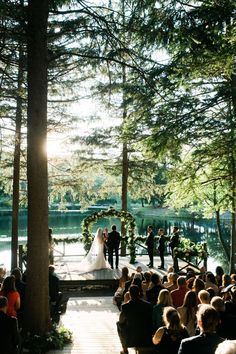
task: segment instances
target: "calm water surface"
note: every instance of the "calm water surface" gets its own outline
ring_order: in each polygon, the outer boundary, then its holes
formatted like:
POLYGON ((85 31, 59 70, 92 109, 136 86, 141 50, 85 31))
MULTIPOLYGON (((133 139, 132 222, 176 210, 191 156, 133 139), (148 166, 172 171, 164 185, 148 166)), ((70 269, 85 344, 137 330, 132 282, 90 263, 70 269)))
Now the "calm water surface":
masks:
MULTIPOLYGON (((155 234, 158 228, 162 227, 166 230, 166 234, 170 234, 174 225, 179 226, 182 235, 189 238, 195 242, 207 242, 208 250, 210 256, 208 262, 208 269, 214 271, 217 264, 222 265, 227 273, 227 264, 220 245, 216 231, 215 219, 191 219, 172 217, 150 217, 144 218, 135 216, 137 226, 136 231, 136 235, 144 235, 149 224, 153 224, 155 234)), ((49 218, 49 225, 53 230, 53 236, 61 238, 63 237, 76 238, 81 236, 81 221, 87 216, 93 213, 93 211, 80 213, 77 209, 76 211, 51 212, 49 218)), ((11 231, 11 217, 10 213, 2 213, 0 216, 0 265, 4 264, 9 270, 11 261, 10 251, 11 231)), ((19 223, 19 244, 26 244, 26 232, 27 218, 26 213, 21 213, 19 223)), ((93 231, 95 234, 97 227, 106 227, 111 228, 112 224, 116 224, 118 229, 120 229, 120 220, 116 218, 112 219, 106 219, 104 218, 93 224, 93 231)), ((73 254, 84 254, 83 245, 79 243, 66 245, 66 253, 73 254)), ((226 242, 229 243, 230 224, 228 220, 224 220, 222 226, 226 242)), ((60 244, 55 247, 58 254, 63 250, 60 244)))

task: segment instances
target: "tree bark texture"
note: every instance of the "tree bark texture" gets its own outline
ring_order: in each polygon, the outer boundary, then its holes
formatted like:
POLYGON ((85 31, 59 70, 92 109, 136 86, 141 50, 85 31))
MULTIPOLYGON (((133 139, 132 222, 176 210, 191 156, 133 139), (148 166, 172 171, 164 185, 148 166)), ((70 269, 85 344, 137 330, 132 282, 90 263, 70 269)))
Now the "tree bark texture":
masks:
POLYGON ((28 191, 28 236, 27 269, 26 310, 26 315, 24 328, 31 333, 41 335, 46 333, 50 327, 49 304, 48 279, 48 266, 49 262, 48 255, 48 178, 46 149, 47 127, 47 35, 48 10, 49 0, 29 0, 28 5, 28 108, 27 131, 27 169, 28 191))
MULTIPOLYGON (((235 128, 236 118, 236 75, 232 73, 231 80, 231 94, 233 109, 233 118, 231 121, 232 143, 231 150, 232 148, 231 159, 232 179, 231 183, 232 195, 232 206, 231 221, 232 219, 231 225, 232 229, 231 230, 231 240, 230 263, 230 273, 234 273, 235 272, 236 246, 236 167, 235 158, 236 160, 235 153, 236 155, 235 148, 235 132, 236 126, 235 128)), ((236 68, 236 64, 234 68, 235 69, 236 68)))
POLYGON ((21 139, 22 113, 22 104, 23 104, 21 91, 22 91, 23 82, 24 78, 24 70, 23 51, 23 47, 20 43, 19 48, 19 54, 17 88, 16 111, 16 124, 14 153, 13 172, 13 185, 12 208, 12 224, 11 257, 12 255, 11 262, 11 267, 12 269, 18 266, 17 252, 18 250, 18 236, 19 214, 19 194, 20 172, 20 161, 21 139))

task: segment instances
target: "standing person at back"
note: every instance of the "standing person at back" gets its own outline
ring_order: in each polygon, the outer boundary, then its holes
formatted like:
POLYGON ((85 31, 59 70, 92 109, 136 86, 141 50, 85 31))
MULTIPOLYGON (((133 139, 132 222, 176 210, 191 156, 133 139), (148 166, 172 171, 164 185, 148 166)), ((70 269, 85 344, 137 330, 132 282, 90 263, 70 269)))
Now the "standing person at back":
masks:
POLYGON ((153 260, 154 242, 154 237, 153 228, 150 224, 147 229, 147 237, 146 242, 148 255, 149 257, 149 264, 146 265, 150 268, 153 268, 153 260))
POLYGON ((174 248, 177 247, 178 247, 180 239, 179 232, 179 228, 176 226, 174 226, 172 235, 170 239, 169 246, 171 250, 171 254, 173 259, 173 263, 174 271, 177 272, 178 272, 179 269, 178 264, 178 260, 176 256, 174 254, 174 248))
POLYGON ((112 270, 113 268, 113 251, 115 251, 115 255, 116 259, 115 264, 116 262, 116 269, 118 268, 119 262, 119 248, 121 237, 120 238, 120 233, 116 231, 116 225, 112 225, 112 231, 109 233, 108 234, 107 244, 108 250, 108 261, 111 266, 112 270))

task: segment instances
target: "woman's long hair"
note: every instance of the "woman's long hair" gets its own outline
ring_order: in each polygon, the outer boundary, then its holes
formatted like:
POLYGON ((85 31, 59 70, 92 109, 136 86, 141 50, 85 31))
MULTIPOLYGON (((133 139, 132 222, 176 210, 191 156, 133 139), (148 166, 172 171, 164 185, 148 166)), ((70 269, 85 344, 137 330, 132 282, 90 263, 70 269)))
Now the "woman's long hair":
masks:
POLYGON ((169 307, 165 307, 163 313, 163 320, 167 328, 174 331, 182 331, 184 327, 181 322, 180 316, 178 312, 175 308, 168 306, 169 307))
POLYGON ((171 297, 170 292, 166 289, 162 289, 159 293, 157 301, 157 304, 160 304, 164 306, 164 307, 167 306, 173 306, 172 298, 171 297))
POLYGON ((183 303, 183 307, 185 307, 187 311, 186 312, 186 324, 194 318, 192 317, 195 317, 197 310, 197 296, 195 292, 193 291, 188 291, 185 295, 183 303))
POLYGON ((15 282, 15 276, 13 275, 9 275, 11 276, 7 276, 4 280, 2 284, 2 286, 1 291, 2 291, 4 296, 5 296, 9 295, 7 294, 13 291, 16 291, 15 282))
POLYGON ((129 269, 127 267, 123 267, 122 269, 122 273, 120 279, 120 281, 125 283, 127 281, 130 279, 129 273, 129 269))

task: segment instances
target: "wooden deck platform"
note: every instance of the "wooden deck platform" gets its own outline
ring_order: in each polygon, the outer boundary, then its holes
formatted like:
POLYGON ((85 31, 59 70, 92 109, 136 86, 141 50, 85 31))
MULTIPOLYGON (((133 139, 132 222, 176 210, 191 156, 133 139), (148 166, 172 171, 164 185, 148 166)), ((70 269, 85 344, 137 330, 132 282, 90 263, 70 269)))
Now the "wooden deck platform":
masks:
MULTIPOLYGON (((114 288, 118 287, 118 281, 121 275, 121 270, 124 266, 128 267, 130 274, 134 272, 138 266, 142 267, 143 271, 149 270, 147 264, 149 260, 147 255, 143 255, 141 256, 137 256, 137 261, 134 265, 129 263, 129 257, 120 257, 119 265, 119 269, 104 269, 82 274, 78 272, 77 267, 82 258, 77 256, 62 256, 55 259, 55 271, 60 279, 60 288, 63 290, 80 290, 84 287, 93 286, 100 286, 114 288)), ((165 257, 165 270, 158 269, 158 266, 160 263, 158 255, 157 257, 154 257, 154 267, 152 270, 163 276, 167 270, 173 263, 171 256, 165 257)), ((185 266, 184 261, 179 261, 180 268, 185 266)))
MULTIPOLYGON (((68 303, 67 311, 61 318, 61 323, 68 329, 72 331, 73 335, 73 343, 69 345, 65 346, 63 350, 54 350, 49 352, 48 354, 105 354, 103 353, 112 354, 119 354, 122 349, 116 329, 116 323, 119 318, 119 310, 112 302, 112 297, 102 296, 104 297, 87 297, 71 298, 68 303)), ((132 349, 128 349, 130 354, 134 354, 136 352, 132 349)))

